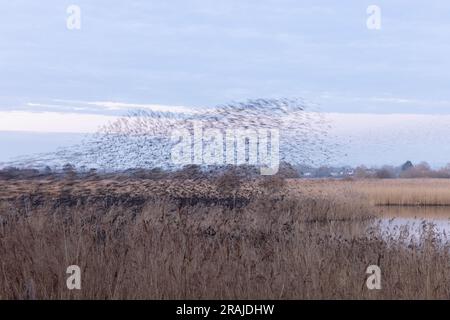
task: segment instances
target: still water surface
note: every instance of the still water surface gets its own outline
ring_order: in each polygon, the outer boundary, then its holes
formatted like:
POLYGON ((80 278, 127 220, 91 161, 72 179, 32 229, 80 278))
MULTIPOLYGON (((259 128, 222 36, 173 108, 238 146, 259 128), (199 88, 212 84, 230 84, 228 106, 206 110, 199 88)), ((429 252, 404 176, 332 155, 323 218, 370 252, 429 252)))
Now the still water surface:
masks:
POLYGON ((384 229, 394 231, 399 230, 404 226, 409 226, 411 231, 413 231, 417 235, 423 227, 424 223, 432 223, 436 232, 441 234, 450 238, 450 206, 429 206, 425 207, 407 206, 383 206, 379 207, 378 206, 379 214, 382 220, 381 225, 384 229))

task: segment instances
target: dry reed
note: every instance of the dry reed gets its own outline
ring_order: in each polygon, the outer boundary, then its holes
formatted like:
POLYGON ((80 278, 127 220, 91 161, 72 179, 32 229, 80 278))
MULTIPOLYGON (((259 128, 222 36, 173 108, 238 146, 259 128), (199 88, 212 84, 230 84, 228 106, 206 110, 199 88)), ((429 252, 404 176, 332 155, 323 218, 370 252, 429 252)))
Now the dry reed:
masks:
MULTIPOLYGON (((136 204, 102 201, 90 192, 84 201, 66 203, 58 201, 56 190, 62 186, 49 185, 35 189, 32 198, 22 197, 0 201, 0 299, 239 299, 374 299, 381 298, 450 299, 450 244, 439 235, 425 228, 419 242, 408 242, 404 235, 383 235, 381 230, 369 220, 362 219, 370 216, 372 210, 350 190, 343 192, 326 190, 322 192, 305 187, 295 194, 292 190, 253 198, 250 203, 240 208, 231 208, 217 204, 181 205, 171 198, 146 192, 145 202, 136 204), (368 290, 365 285, 367 265, 379 264, 382 271, 382 290, 368 290), (82 272, 82 289, 71 291, 66 288, 66 267, 72 264, 80 265, 82 272), (42 201, 29 200, 39 195, 42 201), (45 190, 54 190, 50 196, 45 190)), ((66 190, 78 196, 87 192, 76 184, 66 190)), ((119 185, 109 185, 112 196, 118 194, 119 185)), ((139 192, 132 188, 125 193, 139 192)))

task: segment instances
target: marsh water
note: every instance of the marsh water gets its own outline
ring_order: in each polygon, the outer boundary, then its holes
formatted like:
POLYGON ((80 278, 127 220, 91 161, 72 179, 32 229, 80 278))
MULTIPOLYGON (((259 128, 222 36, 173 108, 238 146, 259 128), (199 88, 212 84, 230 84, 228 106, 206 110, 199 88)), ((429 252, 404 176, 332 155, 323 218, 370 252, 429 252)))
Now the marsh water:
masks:
POLYGON ((450 206, 420 206, 422 207, 414 206, 380 206, 378 209, 381 220, 381 226, 386 230, 396 231, 400 230, 407 225, 414 234, 418 234, 425 224, 432 224, 436 232, 450 237, 450 206))

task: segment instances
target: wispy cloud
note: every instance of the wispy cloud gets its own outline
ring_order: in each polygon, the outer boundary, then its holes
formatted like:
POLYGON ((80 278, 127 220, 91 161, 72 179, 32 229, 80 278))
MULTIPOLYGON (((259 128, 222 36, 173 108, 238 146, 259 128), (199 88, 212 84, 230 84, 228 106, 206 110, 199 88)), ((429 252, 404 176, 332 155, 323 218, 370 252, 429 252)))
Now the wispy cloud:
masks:
POLYGON ((98 131, 100 127, 108 123, 117 119, 117 117, 105 115, 68 113, 54 112, 38 112, 40 113, 21 111, 0 111, 0 131, 46 132, 63 133, 93 133, 98 131))
POLYGON ((118 101, 88 101, 59 99, 46 99, 42 101, 32 101, 15 104, 9 105, 11 106, 0 107, 0 111, 19 111, 35 113, 48 112, 66 113, 89 114, 120 116, 125 115, 131 112, 139 110, 143 110, 151 112, 155 112, 177 114, 197 114, 203 108, 174 105, 152 104, 129 103, 118 101))
POLYGON ((108 110, 147 110, 157 112, 181 113, 190 114, 194 114, 200 112, 191 108, 183 106, 174 106, 154 104, 138 104, 118 102, 108 101, 99 101, 97 102, 87 102, 86 105, 93 106, 102 107, 108 110))
POLYGON ((141 110, 158 113, 177 115, 193 115, 199 113, 199 109, 183 106, 175 106, 156 104, 142 104, 107 101, 90 101, 69 100, 53 99, 50 103, 28 102, 21 106, 5 111, 0 111, 0 131, 24 131, 47 132, 70 132, 89 133, 96 132, 102 126, 120 117, 131 114, 135 111, 141 110))

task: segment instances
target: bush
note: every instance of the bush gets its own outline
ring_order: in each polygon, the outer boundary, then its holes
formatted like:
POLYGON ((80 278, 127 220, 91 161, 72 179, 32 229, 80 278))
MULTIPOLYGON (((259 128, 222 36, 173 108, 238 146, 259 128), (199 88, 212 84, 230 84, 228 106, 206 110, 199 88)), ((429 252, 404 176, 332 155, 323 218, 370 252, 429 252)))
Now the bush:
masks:
POLYGON ((395 169, 393 167, 387 166, 385 166, 380 169, 378 169, 375 173, 375 177, 381 179, 392 179, 396 177, 395 169))

